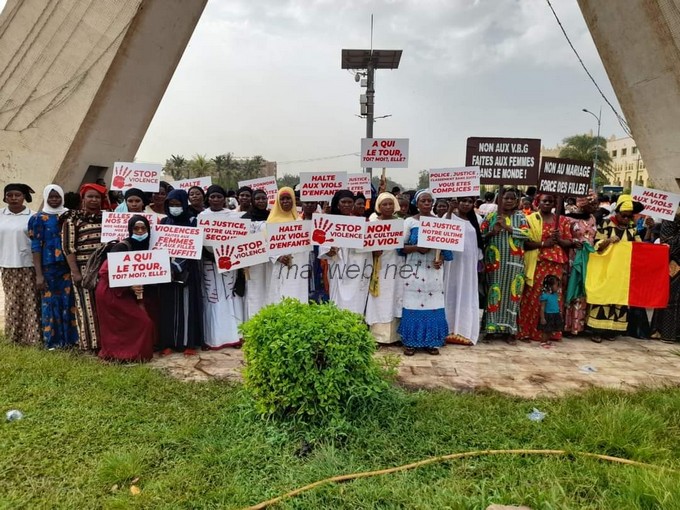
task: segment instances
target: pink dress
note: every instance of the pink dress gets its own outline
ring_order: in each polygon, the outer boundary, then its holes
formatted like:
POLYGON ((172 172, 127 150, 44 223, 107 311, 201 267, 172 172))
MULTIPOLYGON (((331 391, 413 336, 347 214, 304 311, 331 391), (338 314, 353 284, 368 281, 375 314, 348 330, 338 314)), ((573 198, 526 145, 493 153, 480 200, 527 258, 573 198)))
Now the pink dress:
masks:
MULTIPOLYGON (((573 299, 570 303, 565 303, 565 331, 569 332, 575 335, 583 331, 585 328, 587 316, 587 303, 585 297, 573 299)), ((584 219, 576 218, 568 218, 571 222, 572 240, 593 245, 597 229, 596 221, 593 215, 588 216, 590 217, 584 219)), ((572 249, 569 254, 569 271, 570 273, 576 250, 572 249)), ((565 280, 568 281, 569 274, 565 280)))

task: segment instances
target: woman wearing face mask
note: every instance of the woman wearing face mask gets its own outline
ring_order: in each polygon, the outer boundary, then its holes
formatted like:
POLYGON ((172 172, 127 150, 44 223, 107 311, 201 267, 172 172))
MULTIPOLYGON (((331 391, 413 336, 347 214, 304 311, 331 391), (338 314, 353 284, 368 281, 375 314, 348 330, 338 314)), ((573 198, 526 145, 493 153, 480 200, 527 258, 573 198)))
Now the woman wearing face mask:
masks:
MULTIPOLYGON (((171 267, 173 282, 159 285, 160 303, 159 343, 163 355, 170 355, 173 351, 184 352, 185 356, 195 355, 197 351, 203 344, 203 306, 201 282, 202 278, 201 264, 199 260, 176 258, 171 258, 171 267)), ((197 221, 189 209, 188 196, 186 190, 176 189, 168 194, 165 205, 167 216, 161 220, 161 224, 188 227, 197 227, 197 221)))
POLYGON ((404 221, 404 230, 405 234, 404 247, 401 251, 406 257, 406 265, 412 269, 404 280, 404 291, 402 317, 398 332, 401 336, 405 355, 410 356, 414 355, 417 349, 422 349, 430 355, 439 355, 439 347, 443 346, 448 332, 445 309, 443 263, 453 259, 452 251, 441 250, 439 258, 436 250, 417 246, 421 217, 433 217, 433 197, 429 190, 421 190, 416 193, 414 199, 419 213, 404 221))
MULTIPOLYGON (((270 258, 271 263, 269 280, 270 282, 267 303, 277 303, 288 297, 296 299, 303 303, 307 303, 309 299, 309 279, 312 269, 309 264, 310 248, 295 250, 288 254, 270 258)), ((289 187, 283 187, 278 192, 276 201, 266 221, 267 226, 277 223, 300 221, 296 209, 296 203, 293 189, 289 187)))
POLYGON ((0 271, 5 299, 5 338, 12 342, 24 344, 36 344, 40 342, 40 333, 38 303, 38 297, 36 291, 36 277, 28 232, 29 221, 34 213, 24 204, 31 201, 31 193, 35 192, 28 186, 24 184, 12 183, 4 187, 3 199, 7 206, 0 209, 0 271))
MULTIPOLYGON (((226 347, 237 347, 241 345, 241 338, 237 327, 243 322, 243 303, 242 298, 234 293, 238 271, 227 271, 220 273, 215 265, 214 251, 213 247, 204 247, 202 260, 204 321, 205 332, 204 339, 206 347, 214 350, 226 347)), ((226 201, 226 192, 220 185, 213 185, 208 188, 207 194, 209 207, 199 214, 199 219, 212 217, 218 215, 225 217, 229 214, 229 210, 225 209, 226 201)))
MULTIPOLYGON (((99 358, 120 361, 149 361, 153 356, 153 349, 155 338, 155 325, 146 310, 144 302, 144 286, 121 287, 109 288, 109 269, 107 259, 100 268, 98 282, 96 290, 97 312, 100 330, 100 345, 99 358)), ((134 215, 128 222, 129 237, 114 246, 110 252, 131 252, 149 250, 149 222, 144 216, 134 215)))
MULTIPOLYGON (((366 322, 370 326, 371 332, 378 343, 387 345, 399 342, 400 338, 397 332, 403 308, 403 285, 400 277, 404 259, 395 249, 386 249, 386 250, 371 252, 373 269, 369 285, 369 291, 366 308, 366 322)), ((395 212, 399 210, 399 202, 391 193, 383 192, 378 197, 375 203, 375 207, 377 215, 375 221, 384 221, 396 219, 395 212)))
MULTIPOLYGON (((249 320, 267 303, 270 274, 268 263, 262 263, 244 269, 246 276, 245 315, 245 320, 249 320)), ((252 200, 250 209, 242 218, 251 220, 251 229, 250 233, 264 232, 266 221, 269 215, 268 206, 268 199, 265 191, 259 189, 252 192, 252 200)))
POLYGON ((62 246, 71 272, 71 276, 74 287, 79 340, 79 345, 82 350, 97 350, 99 346, 99 334, 96 316, 95 292, 82 287, 82 273, 90 257, 101 244, 102 213, 101 208, 102 201, 106 195, 106 188, 96 184, 87 183, 82 185, 80 189, 81 201, 81 210, 67 216, 62 227, 62 246))
POLYGON ((77 344, 78 334, 72 309, 75 305, 70 272, 62 248, 60 216, 69 210, 64 207, 64 193, 61 187, 51 184, 45 188, 43 194, 44 204, 42 210, 29 220, 29 233, 36 275, 36 288, 41 292, 41 313, 43 341, 46 348, 50 349, 71 347, 77 344))
MULTIPOLYGON (((479 219, 474 211, 474 197, 462 197, 458 200, 455 214, 456 218, 464 222, 464 240, 463 251, 456 254, 453 260, 445 268, 445 286, 446 316, 450 334, 446 338, 447 343, 467 345, 476 345, 480 332, 478 271, 479 262, 483 257, 482 253, 483 243, 479 223, 479 219)), ((451 217, 452 213, 448 212, 447 217, 451 217)))
MULTIPOLYGON (((340 308, 364 315, 368 294, 372 255, 355 249, 320 246, 319 251, 319 258, 328 262, 329 298, 340 308), (348 271, 352 275, 359 271, 355 278, 348 277, 348 271)), ((348 190, 341 190, 336 192, 331 202, 329 214, 351 216, 354 209, 354 194, 348 190)))

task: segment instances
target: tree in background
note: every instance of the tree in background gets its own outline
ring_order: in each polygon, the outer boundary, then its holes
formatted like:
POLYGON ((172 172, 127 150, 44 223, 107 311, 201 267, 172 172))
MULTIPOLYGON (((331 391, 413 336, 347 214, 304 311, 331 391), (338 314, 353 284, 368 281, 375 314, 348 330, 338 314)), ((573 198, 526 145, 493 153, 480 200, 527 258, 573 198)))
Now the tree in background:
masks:
POLYGON ((596 187, 599 187, 610 182, 610 178, 613 174, 612 159, 606 148, 606 138, 594 136, 587 134, 580 134, 568 137, 563 140, 564 145, 561 149, 559 155, 560 158, 572 159, 582 161, 593 162, 597 153, 596 187))
POLYGON ((277 179, 277 185, 279 188, 286 187, 290 187, 294 189, 299 183, 299 176, 288 174, 284 174, 282 177, 277 179))
POLYGON ((171 155, 170 159, 166 160, 163 170, 166 175, 168 174, 172 176, 173 180, 180 180, 185 178, 187 174, 188 170, 187 165, 187 160, 183 156, 177 155, 171 155))
POLYGON ((215 163, 210 159, 203 155, 196 154, 190 161, 188 165, 190 172, 189 178, 197 178, 207 176, 213 176, 215 168, 215 163))
POLYGON ((425 189, 429 187, 429 175, 428 170, 420 170, 418 178, 417 189, 425 189))

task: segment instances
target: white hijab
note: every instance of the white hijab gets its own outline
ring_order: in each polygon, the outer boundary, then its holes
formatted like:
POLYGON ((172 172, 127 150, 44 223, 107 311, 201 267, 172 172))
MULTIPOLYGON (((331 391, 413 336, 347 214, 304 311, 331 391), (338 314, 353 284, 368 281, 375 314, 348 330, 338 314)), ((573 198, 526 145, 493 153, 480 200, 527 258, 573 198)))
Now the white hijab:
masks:
POLYGON ((45 187, 43 193, 43 204, 42 211, 47 214, 53 214, 60 215, 69 210, 64 207, 64 193, 63 189, 59 186, 55 184, 50 184, 45 187), (60 196, 62 200, 61 205, 56 208, 49 206, 47 200, 49 195, 52 191, 56 191, 60 196))

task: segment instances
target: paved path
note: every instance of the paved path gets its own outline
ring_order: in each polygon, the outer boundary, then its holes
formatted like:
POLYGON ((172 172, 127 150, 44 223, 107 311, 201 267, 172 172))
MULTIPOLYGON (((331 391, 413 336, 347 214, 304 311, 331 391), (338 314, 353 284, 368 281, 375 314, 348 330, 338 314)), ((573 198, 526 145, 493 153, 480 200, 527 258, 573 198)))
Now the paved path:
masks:
MULTIPOLYGON (((615 341, 596 344, 585 338, 565 339, 547 350, 536 343, 511 346, 501 341, 483 342, 474 347, 446 346, 438 357, 419 353, 412 357, 404 357, 399 348, 380 349, 377 356, 391 355, 400 357, 398 382, 404 386, 416 388, 446 388, 459 391, 470 391, 487 388, 508 394, 522 397, 555 396, 596 386, 630 390, 642 386, 680 385, 680 345, 669 345, 657 341, 622 338, 615 341)), ((240 369, 244 365, 241 350, 225 349, 220 351, 201 352, 198 356, 186 358, 180 354, 154 359, 151 365, 183 380, 204 380, 217 379, 240 380, 240 369)))

